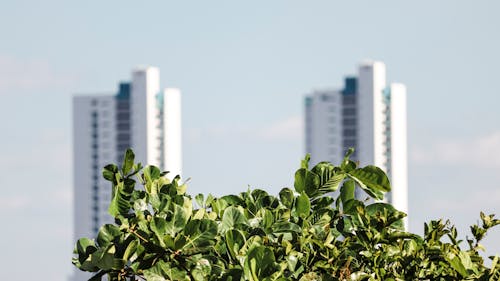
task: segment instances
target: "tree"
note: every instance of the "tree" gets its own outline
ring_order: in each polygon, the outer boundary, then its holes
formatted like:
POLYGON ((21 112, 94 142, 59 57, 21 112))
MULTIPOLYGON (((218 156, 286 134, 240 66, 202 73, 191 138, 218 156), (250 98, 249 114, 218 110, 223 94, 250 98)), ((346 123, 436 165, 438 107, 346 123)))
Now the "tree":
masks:
POLYGON ((283 188, 277 197, 258 189, 217 198, 200 194, 193 198, 186 193, 186 187, 177 176, 171 181, 157 167, 134 164, 134 153, 127 149, 121 169, 115 165, 107 165, 103 171, 103 177, 112 183, 112 199, 108 211, 115 219, 115 224, 102 225, 95 240, 81 238, 76 244, 73 262, 79 269, 96 273, 92 280, 100 280, 105 275, 111 280, 301 280, 500 280, 499 256, 491 257, 491 267, 486 266, 479 252, 482 248, 480 242, 489 229, 500 223, 494 216, 481 213, 482 224, 471 226, 472 238, 467 240, 465 250, 454 226, 442 220, 426 222, 424 237, 404 231, 401 219, 407 215, 384 203, 358 200, 354 197, 356 187, 361 188, 369 198, 382 199, 384 192, 390 191, 390 184, 385 172, 374 166, 361 167, 349 158, 349 151, 339 167, 323 161, 310 169, 308 155, 295 174, 294 189, 283 188), (339 189, 337 198, 332 197, 332 192, 339 189))

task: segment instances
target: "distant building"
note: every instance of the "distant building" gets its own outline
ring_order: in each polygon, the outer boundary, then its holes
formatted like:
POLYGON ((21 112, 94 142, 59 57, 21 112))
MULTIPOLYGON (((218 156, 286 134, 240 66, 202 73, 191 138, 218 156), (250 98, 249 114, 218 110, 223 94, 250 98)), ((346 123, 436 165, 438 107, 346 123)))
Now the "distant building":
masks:
POLYGON ((346 77, 343 90, 316 90, 305 98, 305 121, 306 151, 311 154, 311 162, 315 164, 322 161, 329 161, 335 164, 340 163, 348 147, 354 147, 355 151, 351 158, 359 161, 362 166, 371 164, 380 167, 388 173, 392 186, 392 191, 386 195, 386 201, 391 203, 399 210, 408 213, 407 160, 407 127, 406 104, 406 87, 402 84, 393 83, 387 86, 385 65, 381 62, 364 62, 359 67, 357 77, 346 77))
MULTIPOLYGON (((74 240, 83 237, 94 238, 102 224, 115 222, 107 212, 111 196, 111 184, 102 178, 102 168, 106 165, 112 163, 121 163, 125 150, 130 147, 134 149, 136 160, 144 165, 149 164, 155 165, 164 170, 170 171, 170 175, 174 176, 181 173, 182 162, 181 151, 181 98, 179 89, 169 88, 160 91, 160 82, 159 69, 154 67, 146 67, 133 70, 131 83, 120 83, 117 95, 102 95, 74 96, 73 101, 73 134, 74 176, 74 240)), ((90 275, 77 270, 74 281, 88 280, 90 275)))

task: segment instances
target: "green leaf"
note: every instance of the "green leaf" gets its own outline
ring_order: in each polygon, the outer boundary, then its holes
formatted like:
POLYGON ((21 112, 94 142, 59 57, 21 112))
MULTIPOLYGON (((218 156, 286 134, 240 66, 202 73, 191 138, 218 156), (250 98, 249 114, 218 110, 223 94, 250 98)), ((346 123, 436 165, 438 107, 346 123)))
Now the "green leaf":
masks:
POLYGON ((225 201, 230 205, 236 205, 234 206, 243 205, 244 200, 239 197, 235 195, 227 195, 220 198, 225 201))
POLYGON ((200 193, 195 196, 195 201, 197 204, 199 208, 204 208, 205 206, 204 195, 200 193))
POLYGON ((470 256, 466 252, 460 251, 458 255, 465 269, 470 270, 475 270, 475 267, 472 261, 470 256))
POLYGON ((214 239, 217 234, 217 225, 214 221, 207 219, 200 220, 192 220, 187 223, 182 233, 187 241, 182 248, 184 250, 191 248, 197 249, 211 246, 215 243, 214 239))
POLYGON ((353 180, 348 180, 344 182, 340 190, 340 196, 342 203, 343 204, 344 204, 348 201, 355 198, 355 184, 353 180))
POLYGON ((140 243, 139 240, 135 239, 137 240, 132 240, 128 245, 123 255, 123 260, 127 261, 130 259, 131 262, 134 262, 137 257, 135 254, 139 247, 138 247, 140 243))
POLYGON ((245 245, 246 241, 245 236, 240 231, 235 229, 231 229, 226 232, 225 236, 226 240, 226 244, 230 254, 234 261, 238 259, 239 252, 241 248, 245 245))
POLYGON ((372 216, 378 213, 382 214, 387 216, 388 225, 390 225, 395 228, 400 230, 404 230, 404 224, 402 218, 406 216, 406 214, 397 210, 390 204, 379 202, 365 206, 366 213, 372 216))
POLYGON ((124 215, 128 214, 131 207, 131 205, 129 201, 131 197, 133 191, 134 185, 131 185, 127 180, 127 186, 123 180, 122 182, 117 183, 114 187, 112 191, 112 199, 108 209, 108 212, 111 216, 116 217, 119 215, 124 215))
POLYGON ((301 160, 301 168, 308 170, 306 169, 308 169, 308 165, 310 161, 310 157, 311 158, 309 153, 308 152, 303 160, 301 160))
POLYGON ((131 170, 134 164, 134 160, 135 156, 132 150, 130 148, 126 150, 123 161, 122 167, 122 171, 123 175, 127 175, 131 170))
POLYGON ((354 153, 354 148, 349 148, 346 152, 343 160, 340 167, 343 171, 348 173, 349 172, 353 170, 357 167, 357 165, 354 161, 350 160, 350 156, 354 153))
POLYGON ((115 258, 114 256, 115 250, 115 246, 113 245, 108 245, 110 246, 104 248, 100 248, 95 252, 91 255, 91 263, 96 266, 103 270, 119 269, 124 266, 124 261, 120 259, 115 258))
POLYGON ((160 176, 161 172, 159 168, 155 166, 149 165, 145 167, 143 171, 144 175, 146 181, 152 181, 158 179, 160 176))
MULTIPOLYGON (((344 172, 336 171, 334 166, 327 162, 320 162, 310 171, 319 176, 320 181, 318 190, 321 191, 318 195, 322 195, 325 193, 334 191, 338 189, 340 183, 344 180, 345 176, 344 172)), ((313 197, 311 192, 306 193, 311 197, 313 197)))
POLYGON ((317 210, 327 208, 329 208, 335 201, 334 197, 326 196, 322 196, 324 197, 319 197, 312 200, 311 201, 311 206, 313 210, 317 210))
POLYGON ((289 209, 290 209, 293 207, 294 199, 294 195, 292 190, 288 188, 284 188, 279 192, 279 196, 282 203, 284 205, 289 209))
POLYGON ((300 193, 305 192, 310 196, 311 196, 318 192, 319 187, 320 183, 320 178, 314 173, 307 170, 303 168, 300 168, 295 174, 295 180, 294 185, 296 192, 300 193))
POLYGON ((390 192, 391 188, 389 180, 385 172, 381 169, 375 166, 370 165, 363 168, 353 170, 349 172, 350 175, 369 188, 376 191, 390 192))
POLYGON ((274 224, 272 228, 274 233, 287 233, 291 232, 300 233, 302 232, 302 229, 297 224, 290 222, 278 222, 274 224))
POLYGON ((246 279, 254 281, 259 281, 271 276, 278 268, 278 267, 275 261, 275 257, 273 252, 270 248, 262 246, 258 246, 251 248, 247 254, 244 265, 244 270, 246 279))
POLYGON ((448 258, 448 261, 454 270, 455 269, 462 277, 466 278, 468 275, 468 274, 466 270, 459 257, 453 255, 453 258, 448 258))
POLYGON ((174 212, 170 220, 167 221, 166 226, 166 232, 172 236, 173 237, 186 226, 186 224, 189 218, 184 207, 176 204, 174 204, 174 212))
POLYGON ((241 211, 237 208, 233 206, 228 206, 225 210, 222 217, 221 230, 224 232, 234 228, 236 224, 248 224, 248 222, 246 218, 241 211))
POLYGON ((355 199, 350 199, 352 200, 349 200, 345 203, 343 203, 343 212, 347 214, 354 215, 358 213, 358 207, 364 208, 364 204, 360 201, 355 199))
POLYGON ((89 255, 96 250, 97 250, 97 248, 93 240, 86 238, 80 238, 77 242, 75 248, 76 253, 78 253, 84 255, 89 255))
POLYGON ((149 165, 143 169, 143 176, 145 183, 145 189, 147 193, 152 194, 156 194, 160 191, 159 190, 157 185, 155 189, 153 187, 155 180, 159 179, 161 174, 161 172, 159 168, 155 166, 149 165))
POLYGON ((157 238, 159 242, 161 247, 165 247, 164 238, 164 236, 167 232, 167 222, 164 218, 160 217, 153 217, 150 224, 151 231, 154 233, 157 238))
POLYGON ((321 183, 320 190, 323 192, 332 192, 337 190, 339 186, 345 178, 347 176, 343 173, 338 173, 340 174, 335 174, 328 179, 327 181, 322 184, 321 183))
POLYGON ((104 167, 102 173, 104 178, 109 181, 114 182, 115 182, 115 174, 118 173, 118 168, 117 166, 113 164, 109 164, 104 167))
POLYGON ((100 229, 98 233, 97 242, 98 243, 100 247, 106 247, 122 234, 120 230, 117 226, 109 224, 104 224, 100 229))
POLYGON ((303 193, 299 196, 298 196, 296 200, 295 209, 297 216, 304 218, 308 216, 310 212, 311 206, 310 200, 306 193, 302 192, 303 193))
POLYGON ((211 203, 212 210, 220 217, 222 217, 224 210, 226 210, 228 206, 228 204, 225 200, 218 198, 220 199, 213 199, 211 203))
POLYGON ((210 272, 211 274, 211 268, 210 261, 204 258, 200 258, 202 259, 197 260, 195 264, 195 267, 191 270, 191 274, 194 280, 197 281, 203 281, 211 279, 209 277, 208 279, 210 272))
POLYGON ((148 269, 143 270, 144 276, 146 280, 151 281, 169 281, 167 280, 185 281, 190 280, 185 270, 182 270, 174 266, 169 263, 162 260, 159 260, 155 265, 148 269))

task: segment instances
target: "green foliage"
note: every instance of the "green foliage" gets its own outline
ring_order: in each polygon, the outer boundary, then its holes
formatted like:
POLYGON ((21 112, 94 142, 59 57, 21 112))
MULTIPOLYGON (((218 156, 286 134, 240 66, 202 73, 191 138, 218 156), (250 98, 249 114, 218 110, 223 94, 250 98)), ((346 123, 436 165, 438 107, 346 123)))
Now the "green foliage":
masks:
POLYGON ((104 167, 103 176, 112 184, 112 198, 108 212, 115 217, 116 225, 102 225, 95 241, 87 238, 78 239, 72 263, 81 270, 95 272, 94 281, 106 276, 110 280, 249 280, 253 281, 316 280, 500 280, 500 264, 498 256, 492 258, 491 267, 487 267, 479 253, 483 248, 480 243, 489 229, 500 223, 494 216, 481 213, 481 224, 471 226, 472 238, 467 240, 467 249, 463 248, 455 227, 441 220, 427 222, 423 238, 405 231, 401 220, 407 215, 384 203, 358 200, 354 196, 356 186, 365 191, 369 198, 380 199, 390 188, 389 180, 381 169, 371 166, 361 168, 347 156, 339 167, 323 161, 309 170, 309 156, 304 159, 295 175, 295 190, 283 188, 277 198, 262 190, 249 190, 238 195, 229 195, 218 198, 199 194, 193 198, 185 193, 186 188, 177 177, 170 181, 156 167, 148 166, 143 169, 140 164, 134 164, 134 153, 127 150, 121 169, 114 165, 104 167))

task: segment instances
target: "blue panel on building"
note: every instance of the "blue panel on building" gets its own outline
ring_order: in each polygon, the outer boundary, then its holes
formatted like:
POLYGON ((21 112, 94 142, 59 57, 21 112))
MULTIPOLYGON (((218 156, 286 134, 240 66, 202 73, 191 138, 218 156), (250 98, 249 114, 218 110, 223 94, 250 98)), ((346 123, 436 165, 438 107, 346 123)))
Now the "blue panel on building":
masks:
POLYGON ((357 78, 355 77, 346 77, 345 80, 345 87, 342 91, 342 94, 345 95, 355 95, 357 92, 357 78))
POLYGON ((116 96, 116 99, 122 100, 127 99, 129 99, 130 95, 130 83, 120 83, 119 86, 119 91, 116 96))

